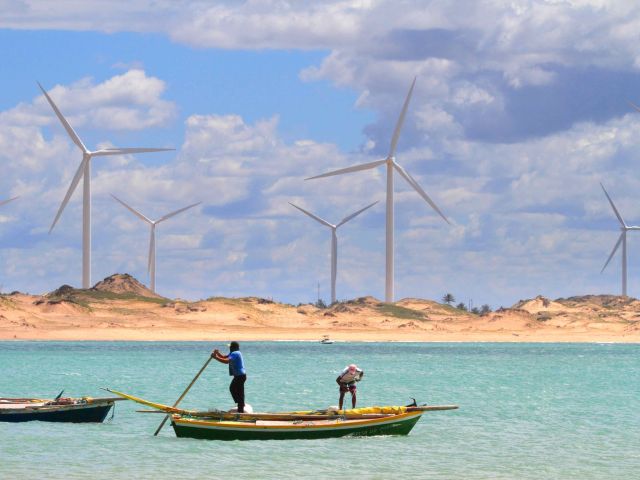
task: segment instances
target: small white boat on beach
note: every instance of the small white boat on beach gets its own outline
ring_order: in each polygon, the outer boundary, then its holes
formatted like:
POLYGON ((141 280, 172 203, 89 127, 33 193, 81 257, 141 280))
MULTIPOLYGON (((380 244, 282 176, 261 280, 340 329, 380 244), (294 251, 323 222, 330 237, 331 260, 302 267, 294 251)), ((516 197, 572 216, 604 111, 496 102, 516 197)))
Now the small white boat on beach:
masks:
POLYGON ((333 344, 334 342, 334 341, 330 339, 328 335, 324 335, 322 339, 320 341, 321 344, 333 344))

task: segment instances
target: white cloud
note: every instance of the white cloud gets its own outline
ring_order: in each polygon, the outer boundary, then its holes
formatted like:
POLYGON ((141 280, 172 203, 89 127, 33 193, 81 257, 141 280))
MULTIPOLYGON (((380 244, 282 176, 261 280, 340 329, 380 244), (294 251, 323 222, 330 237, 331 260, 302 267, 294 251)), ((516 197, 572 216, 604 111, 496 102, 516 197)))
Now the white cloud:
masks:
MULTIPOLYGON (((170 220, 158 229, 158 286, 165 294, 195 297, 259 294, 278 297, 280 292, 293 301, 309 300, 318 279, 327 291, 329 233, 288 205, 293 200, 333 223, 373 200, 384 200, 384 169, 304 182, 303 177, 371 159, 357 154, 345 155, 334 146, 303 139, 286 143, 278 134, 276 118, 247 123, 239 116, 209 114, 189 117, 185 123, 185 140, 177 156, 163 165, 148 167, 133 158, 126 162, 104 163, 94 173, 94 279, 125 269, 146 281, 147 227, 107 195, 114 192, 151 218, 201 199, 204 206, 170 220)), ((633 154, 640 123, 633 114, 603 125, 579 124, 569 132, 515 144, 497 145, 458 140, 447 145, 446 155, 467 172, 429 173, 430 163, 444 161, 419 148, 399 151, 398 158, 455 224, 449 228, 412 189, 398 177, 396 187, 397 295, 439 297, 446 291, 475 298, 476 302, 509 303, 510 299, 533 295, 555 283, 555 294, 572 294, 563 283, 565 270, 580 268, 587 280, 581 285, 572 279, 571 288, 605 287, 610 278, 596 276, 615 236, 615 222, 596 182, 605 177, 626 216, 638 218, 640 211, 632 199, 639 186, 621 169, 608 173, 610 163, 633 154), (599 222, 611 225, 611 232, 594 232, 590 226, 599 222), (571 225, 573 215, 582 223, 578 228, 571 225), (453 289, 464 284, 464 293, 453 289)), ((80 206, 77 193, 52 236, 36 233, 32 244, 3 251, 5 270, 21 290, 48 290, 79 277, 80 206), (20 266, 18 258, 35 267, 36 274, 20 266)), ((339 298, 383 293, 384 206, 382 202, 340 230, 339 298)), ((57 172, 41 181, 42 172, 34 171, 22 179, 31 200, 13 206, 12 217, 20 217, 31 226, 47 226, 68 184, 75 165, 68 166, 66 179, 57 172), (33 208, 45 200, 51 207, 33 208)), ((50 161, 62 166, 73 147, 68 140, 54 139, 61 146, 50 161)), ((6 183, 14 183, 19 174, 13 170, 6 183)), ((3 227, 6 235, 14 222, 3 227)))
MULTIPOLYGON (((81 79, 70 86, 43 86, 77 133, 81 136, 80 127, 112 130, 137 130, 166 125, 175 115, 175 104, 160 98, 165 89, 165 83, 157 78, 147 76, 144 71, 133 69, 97 84, 89 77, 81 79)), ((42 94, 29 104, 22 103, 14 108, 0 114, 0 125, 15 126, 53 125, 58 126, 59 122, 42 94)))
MULTIPOLYGON (((304 182, 305 177, 372 159, 386 151, 405 92, 415 74, 418 80, 397 157, 455 224, 449 228, 399 177, 396 185, 397 295, 437 297, 461 284, 461 295, 496 304, 540 293, 556 295, 616 290, 616 270, 597 275, 616 235, 616 222, 597 183, 604 182, 627 219, 639 218, 636 172, 640 120, 621 108, 585 107, 580 100, 598 95, 613 77, 638 75, 640 8, 631 2, 465 1, 461 2, 381 1, 338 1, 317 3, 280 1, 213 4, 198 2, 57 2, 55 8, 40 1, 10 5, 0 21, 5 28, 57 28, 83 30, 160 32, 191 46, 236 49, 327 49, 324 61, 299 72, 303 81, 325 80, 358 93, 357 106, 375 110, 379 120, 366 128, 367 141, 362 153, 346 154, 334 145, 305 138, 285 142, 278 132, 278 116, 249 123, 240 116, 208 112, 186 118, 184 145, 165 164, 149 168, 132 156, 105 162, 94 172, 95 276, 130 268, 144 279, 147 235, 143 225, 107 196, 116 193, 151 217, 201 199, 203 207, 163 225, 159 244, 162 251, 158 284, 169 294, 285 294, 296 300, 308 299, 318 277, 326 286, 329 273, 327 234, 286 203, 293 200, 332 222, 373 200, 384 200, 384 169, 304 182), (561 102, 583 92, 573 104, 561 102), (100 8, 99 24, 92 15, 100 8)), ((35 233, 33 243, 4 251, 6 271, 29 289, 66 278, 79 260, 79 208, 76 194, 56 231, 49 238, 43 235, 77 165, 77 154, 42 97, 0 113, 0 150, 5 171, 0 183, 2 191, 38 199, 11 206, 35 233)), ((76 129, 149 129, 169 123, 177 108, 163 98, 165 82, 134 68, 98 84, 89 77, 69 85, 45 85, 76 129)), ((339 297, 383 293, 384 207, 381 203, 345 230, 341 243, 339 297)), ((6 236, 14 222, 2 224, 6 236)))
MULTIPOLYGON (((377 145, 381 143, 380 132, 389 123, 388 116, 396 114, 403 93, 414 74, 420 76, 413 111, 441 111, 451 116, 453 125, 463 125, 448 134, 454 136, 467 133, 504 140, 508 136, 539 136, 533 120, 514 122, 511 104, 522 89, 561 86, 577 80, 562 75, 590 69, 638 74, 639 44, 635 41, 640 21, 640 7, 632 2, 599 1, 553 2, 543 0, 504 2, 466 0, 455 2, 404 0, 400 2, 361 0, 337 0, 318 2, 297 2, 276 0, 232 2, 168 1, 110 2, 96 0, 79 3, 71 0, 56 2, 55 8, 45 2, 26 0, 17 7, 7 9, 0 22, 4 28, 42 28, 78 30, 160 32, 176 41, 200 48, 251 49, 320 49, 330 51, 320 66, 310 67, 301 72, 301 78, 308 81, 324 79, 362 93, 357 104, 381 112, 381 125, 368 131, 377 145), (496 124, 482 121, 483 115, 494 115, 496 124), (477 110, 484 105, 492 110, 477 110)), ((121 110, 116 106, 108 106, 94 119, 100 127, 145 128, 165 122, 171 114, 156 101, 151 101, 160 111, 121 110)), ((542 134, 570 127, 572 121, 590 120, 589 109, 582 108, 557 125, 550 121, 542 134)), ((145 91, 157 101, 157 86, 139 84, 141 91, 135 91, 135 98, 142 98, 145 91)), ((441 122, 435 122, 432 132, 426 124, 427 132, 442 135, 441 122)), ((90 121, 84 116, 76 113, 78 122, 90 121)))

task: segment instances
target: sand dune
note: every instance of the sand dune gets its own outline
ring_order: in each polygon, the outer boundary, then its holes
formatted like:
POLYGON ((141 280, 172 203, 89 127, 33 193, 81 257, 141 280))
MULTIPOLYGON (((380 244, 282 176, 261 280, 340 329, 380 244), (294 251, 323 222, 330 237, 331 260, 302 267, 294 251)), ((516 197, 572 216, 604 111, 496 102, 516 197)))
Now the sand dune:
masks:
POLYGON ((256 297, 236 298, 215 297, 195 302, 167 299, 154 294, 131 276, 118 274, 110 277, 88 290, 79 290, 64 286, 46 295, 37 296, 18 293, 0 296, 0 339, 61 340, 271 340, 318 340, 325 334, 336 340, 351 341, 506 341, 510 342, 549 341, 640 342, 640 303, 637 299, 605 295, 552 300, 541 297, 520 301, 512 307, 483 315, 475 315, 435 301, 409 298, 391 304, 367 297, 339 303, 329 308, 317 308, 310 304, 294 306, 256 297))

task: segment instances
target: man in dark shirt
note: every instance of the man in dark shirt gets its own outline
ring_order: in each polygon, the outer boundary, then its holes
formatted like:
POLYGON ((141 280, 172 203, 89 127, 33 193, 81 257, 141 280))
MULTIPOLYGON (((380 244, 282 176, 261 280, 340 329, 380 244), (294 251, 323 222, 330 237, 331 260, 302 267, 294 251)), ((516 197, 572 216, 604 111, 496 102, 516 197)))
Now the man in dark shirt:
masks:
POLYGON ((234 401, 238 406, 237 413, 244 413, 245 401, 244 388, 244 384, 246 380, 246 372, 243 359, 238 342, 233 341, 229 344, 230 352, 227 356, 223 354, 217 349, 213 351, 211 356, 216 360, 229 366, 229 375, 233 377, 229 389, 234 401))

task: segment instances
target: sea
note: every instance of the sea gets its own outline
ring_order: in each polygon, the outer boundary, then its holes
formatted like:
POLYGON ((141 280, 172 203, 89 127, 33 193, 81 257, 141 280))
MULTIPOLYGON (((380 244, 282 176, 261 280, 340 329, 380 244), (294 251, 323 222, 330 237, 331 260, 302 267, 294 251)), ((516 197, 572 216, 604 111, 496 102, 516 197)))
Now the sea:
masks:
MULTIPOLYGON (((135 412, 145 407, 127 401, 117 402, 114 417, 102 424, 0 423, 0 479, 289 479, 300 478, 327 479, 640 479, 640 344, 561 343, 396 343, 242 342, 241 347, 248 372, 245 395, 255 411, 327 408, 338 403, 337 375, 347 364, 355 363, 366 372, 358 387, 358 406, 408 404, 413 400, 431 405, 456 404, 459 410, 427 412, 409 435, 311 440, 228 442, 176 438, 168 422, 158 437, 152 436, 163 415, 135 412)), ((226 344, 213 342, 22 342, 0 342, 0 396, 52 398, 64 389, 64 396, 111 396, 100 388, 105 386, 168 405, 174 403, 207 359, 213 347, 226 351, 226 344)), ((213 361, 180 404, 186 408, 231 408, 227 366, 213 361)))

